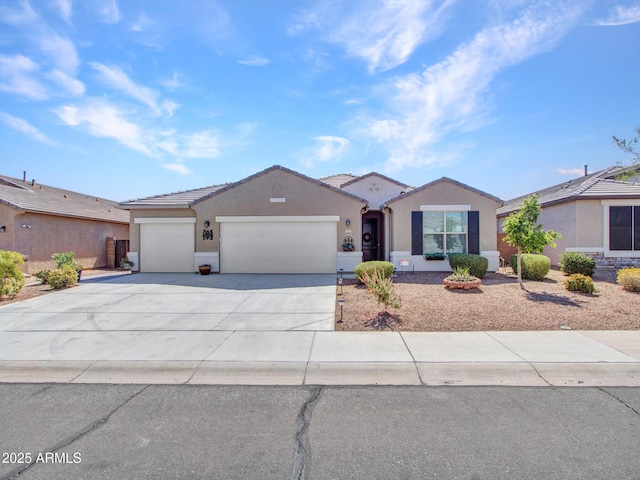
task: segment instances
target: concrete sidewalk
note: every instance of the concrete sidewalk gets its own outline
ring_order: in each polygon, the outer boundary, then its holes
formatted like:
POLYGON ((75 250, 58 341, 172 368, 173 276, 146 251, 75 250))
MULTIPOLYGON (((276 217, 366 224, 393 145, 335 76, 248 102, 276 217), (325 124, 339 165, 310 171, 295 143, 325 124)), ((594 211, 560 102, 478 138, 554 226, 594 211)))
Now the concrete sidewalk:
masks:
POLYGON ((640 386, 640 331, 566 331, 427 333, 405 332, 259 331, 174 331, 145 331, 1 332, 3 346, 0 355, 0 382, 187 384, 264 385, 468 385, 539 386, 640 386))

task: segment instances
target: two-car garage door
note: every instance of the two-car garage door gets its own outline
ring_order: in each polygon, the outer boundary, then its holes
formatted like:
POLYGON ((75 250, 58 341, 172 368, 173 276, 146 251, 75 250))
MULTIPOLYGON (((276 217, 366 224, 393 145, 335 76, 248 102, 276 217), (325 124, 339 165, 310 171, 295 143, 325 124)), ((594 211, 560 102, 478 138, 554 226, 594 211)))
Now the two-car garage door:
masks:
POLYGON ((312 217, 217 217, 215 221, 220 222, 220 269, 222 273, 336 273, 336 260, 337 222, 340 217, 330 216, 314 216, 312 217))

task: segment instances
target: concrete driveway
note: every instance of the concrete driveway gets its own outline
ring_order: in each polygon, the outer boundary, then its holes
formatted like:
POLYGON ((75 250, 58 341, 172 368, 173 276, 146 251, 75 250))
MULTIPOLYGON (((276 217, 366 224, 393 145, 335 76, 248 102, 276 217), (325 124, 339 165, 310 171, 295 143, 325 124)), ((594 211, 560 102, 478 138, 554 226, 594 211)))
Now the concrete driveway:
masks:
POLYGON ((335 302, 335 275, 217 275, 203 276, 191 274, 137 274, 105 279, 84 281, 77 287, 9 305, 0 308, 0 360, 58 360, 97 359, 112 360, 156 359, 177 357, 186 360, 202 360, 225 341, 234 332, 241 335, 243 331, 277 332, 296 331, 299 336, 305 331, 333 330, 335 302))

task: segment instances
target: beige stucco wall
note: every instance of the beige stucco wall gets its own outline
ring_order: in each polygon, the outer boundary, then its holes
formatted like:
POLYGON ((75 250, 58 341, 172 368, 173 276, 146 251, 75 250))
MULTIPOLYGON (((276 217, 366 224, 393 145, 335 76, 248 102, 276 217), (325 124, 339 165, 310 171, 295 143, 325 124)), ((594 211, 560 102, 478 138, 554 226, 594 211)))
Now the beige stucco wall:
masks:
POLYGON ((132 252, 139 252, 140 248, 140 224, 135 223, 135 218, 170 218, 191 217, 195 217, 195 213, 192 209, 185 208, 179 209, 132 209, 130 212, 130 219, 129 232, 130 246, 129 250, 132 252))
POLYGON ((342 190, 364 199, 368 201, 370 210, 378 210, 383 203, 392 198, 399 196, 405 188, 393 182, 387 180, 376 175, 372 175, 345 186, 342 190))
POLYGON ((14 243, 12 249, 28 256, 29 260, 22 268, 24 272, 32 274, 39 270, 55 268, 55 263, 51 258, 53 253, 71 251, 75 252, 76 261, 86 268, 98 268, 106 266, 106 238, 113 237, 126 240, 129 236, 129 228, 127 224, 112 223, 32 213, 25 213, 14 218, 13 222, 14 243), (23 224, 31 225, 31 228, 22 228, 23 224))
POLYGON ((576 241, 574 246, 579 247, 604 248, 604 228, 603 207, 600 200, 580 200, 576 202, 576 241))
POLYGON ((420 211, 420 205, 470 205, 472 210, 478 210, 480 219, 480 251, 497 251, 496 224, 496 210, 501 204, 490 198, 444 180, 425 189, 409 194, 406 197, 388 204, 392 211, 392 250, 399 251, 411 251, 411 211, 420 211))
POLYGON ((5 250, 14 251, 14 222, 15 216, 18 212, 17 210, 6 205, 0 204, 0 226, 5 226, 5 232, 0 232, 0 250, 5 250))
POLYGON ((342 251, 341 245, 344 239, 346 230, 351 230, 355 243, 356 250, 361 250, 360 231, 361 233, 361 209, 367 204, 339 192, 279 169, 275 169, 219 194, 195 204, 193 208, 197 215, 196 232, 196 252, 219 252, 220 224, 215 221, 216 216, 301 216, 334 215, 340 216, 336 246, 337 251, 342 251), (202 232, 206 219, 212 223, 209 229, 213 229, 213 240, 203 240, 202 232), (286 198, 285 203, 272 203, 269 198, 286 198), (350 219, 350 226, 346 228, 345 219, 350 219))

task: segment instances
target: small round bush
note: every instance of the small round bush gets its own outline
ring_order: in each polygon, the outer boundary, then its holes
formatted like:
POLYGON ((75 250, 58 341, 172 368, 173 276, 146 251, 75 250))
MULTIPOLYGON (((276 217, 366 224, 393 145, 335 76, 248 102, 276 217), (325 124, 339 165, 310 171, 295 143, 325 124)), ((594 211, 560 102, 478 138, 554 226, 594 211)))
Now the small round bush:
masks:
POLYGON ((60 289, 69 287, 74 286, 77 282, 78 272, 73 266, 69 265, 65 265, 60 268, 51 271, 48 278, 48 282, 51 287, 55 289, 60 289))
MULTIPOLYGON (((541 254, 522 254, 522 278, 524 279, 538 281, 544 279, 549 272, 551 267, 550 258, 541 254)), ((513 254, 510 258, 509 262, 514 271, 517 275, 517 255, 513 254)))
POLYGON ((471 275, 481 279, 485 277, 488 267, 488 259, 476 254, 449 254, 449 263, 452 269, 461 268, 463 269, 468 268, 471 275))
POLYGON ((23 257, 19 252, 0 250, 0 297, 6 296, 9 297, 13 297, 17 295, 24 286, 24 277, 19 265, 24 263, 23 257))
POLYGON ((574 292, 588 293, 590 294, 596 291, 593 281, 590 276, 585 275, 578 273, 576 273, 571 275, 564 281, 564 285, 567 290, 574 292))
POLYGON ((591 277, 593 276, 596 267, 596 263, 594 259, 583 253, 579 252, 565 252, 561 257, 559 264, 560 269, 567 275, 571 275, 577 273, 591 277))
POLYGON ((48 283, 48 278, 51 272, 50 270, 40 270, 33 275, 40 280, 43 285, 48 283))
POLYGON ((394 266, 393 263, 385 261, 369 261, 367 262, 363 262, 357 265, 354 272, 357 279, 362 283, 362 276, 365 272, 371 275, 376 271, 380 272, 383 278, 391 278, 394 270, 394 266))
POLYGON ((623 268, 617 272, 617 283, 621 285, 624 290, 632 292, 640 292, 640 268, 623 268))

